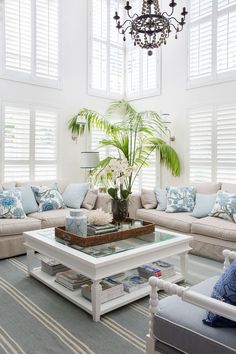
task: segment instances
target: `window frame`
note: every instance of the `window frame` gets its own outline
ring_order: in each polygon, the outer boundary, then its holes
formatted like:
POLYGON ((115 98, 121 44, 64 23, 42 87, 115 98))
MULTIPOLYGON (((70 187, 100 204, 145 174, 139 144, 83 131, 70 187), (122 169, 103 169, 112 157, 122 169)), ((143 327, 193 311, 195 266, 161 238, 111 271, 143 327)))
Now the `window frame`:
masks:
MULTIPOLYGON (((88 0, 88 9, 87 13, 88 23, 88 27, 87 31, 88 35, 88 46, 87 51, 88 55, 87 64, 88 62, 87 73, 87 89, 88 95, 92 96, 105 98, 113 100, 114 99, 121 99, 123 98, 131 101, 149 97, 159 96, 161 95, 162 73, 162 55, 161 48, 156 49, 159 51, 157 57, 157 70, 156 74, 157 82, 157 88, 148 90, 143 89, 142 84, 142 80, 140 80, 140 88, 138 94, 128 95, 126 91, 127 75, 127 52, 132 51, 132 47, 131 49, 126 48, 125 42, 122 47, 118 45, 112 44, 108 40, 106 41, 108 50, 107 53, 107 58, 109 59, 110 46, 111 47, 113 46, 120 49, 122 48, 124 53, 123 66, 123 93, 119 94, 112 94, 109 89, 105 91, 97 89, 92 88, 92 47, 93 43, 92 32, 92 12, 93 8, 92 3, 93 0, 88 0)), ((106 85, 108 89, 110 85, 109 74, 110 67, 108 61, 107 66, 107 80, 106 85)), ((139 71, 142 75, 143 70, 142 67, 143 64, 142 55, 140 55, 139 71)), ((108 0, 108 17, 109 15, 110 4, 108 0)), ((114 25, 115 27, 115 20, 114 25)))
POLYGON ((36 49, 36 37, 35 33, 36 23, 36 0, 31 0, 32 4, 31 13, 31 26, 32 24, 31 33, 31 69, 31 73, 29 74, 11 70, 7 70, 5 66, 5 58, 6 54, 5 47, 5 18, 4 14, 5 4, 4 0, 0 4, 0 48, 2 48, 2 53, 0 56, 0 79, 8 80, 18 82, 55 89, 62 90, 62 80, 61 76, 62 70, 62 56, 61 29, 62 21, 61 4, 61 0, 57 0, 58 2, 58 78, 59 79, 55 80, 48 78, 37 77, 35 69, 36 49))
MULTIPOLYGON (((56 178, 58 178, 59 168, 59 123, 61 115, 61 112, 59 108, 37 104, 29 103, 13 102, 8 100, 0 101, 0 141, 2 142, 0 145, 0 181, 4 183, 5 165, 14 165, 18 164, 20 165, 25 163, 29 165, 29 179, 24 182, 31 181, 39 181, 42 179, 35 179, 35 169, 36 165, 56 165, 56 178), (19 108, 23 108, 28 109, 30 114, 29 147, 29 160, 13 160, 12 162, 6 163, 4 153, 5 149, 4 145, 5 117, 5 108, 7 106, 19 108), (55 134, 56 138, 56 142, 55 147, 56 151, 55 155, 56 159, 54 160, 41 160, 37 161, 35 158, 35 133, 36 111, 45 111, 52 112, 56 114, 56 132, 55 134)), ((47 177, 43 179, 47 179, 47 177)))
POLYGON ((224 13, 230 13, 229 9, 233 9, 230 11, 236 11, 236 3, 229 5, 223 9, 218 11, 218 0, 216 1, 212 0, 212 13, 201 18, 193 21, 187 21, 187 71, 186 88, 189 89, 201 87, 228 82, 236 80, 236 67, 232 70, 226 71, 221 73, 217 73, 217 26, 219 17, 224 13), (211 20, 212 24, 212 56, 211 67, 212 71, 211 75, 201 78, 191 79, 190 76, 190 31, 192 27, 198 24, 205 22, 207 18, 211 20))

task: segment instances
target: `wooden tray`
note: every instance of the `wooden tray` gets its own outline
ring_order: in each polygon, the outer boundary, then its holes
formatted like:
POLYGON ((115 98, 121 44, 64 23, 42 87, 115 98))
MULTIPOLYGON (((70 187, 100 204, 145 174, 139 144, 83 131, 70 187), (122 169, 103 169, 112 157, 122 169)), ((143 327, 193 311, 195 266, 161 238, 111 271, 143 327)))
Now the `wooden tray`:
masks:
MULTIPOLYGON (((136 237, 152 233, 155 231, 155 224, 143 221, 143 225, 142 226, 126 230, 121 230, 103 234, 91 236, 83 237, 76 235, 65 230, 65 227, 55 227, 55 236, 60 239, 61 239, 70 244, 74 244, 82 247, 86 247, 109 243, 130 238, 136 237)), ((127 221, 132 222, 129 218, 127 221)))

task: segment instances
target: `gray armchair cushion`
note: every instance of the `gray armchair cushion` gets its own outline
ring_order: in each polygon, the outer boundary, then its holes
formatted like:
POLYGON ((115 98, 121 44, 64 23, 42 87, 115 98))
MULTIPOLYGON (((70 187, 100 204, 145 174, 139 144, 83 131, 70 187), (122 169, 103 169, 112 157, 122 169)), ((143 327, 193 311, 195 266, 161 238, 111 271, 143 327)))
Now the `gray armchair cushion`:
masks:
MULTIPOLYGON (((236 328, 214 328, 203 325, 202 320, 205 315, 206 311, 190 304, 183 302, 178 296, 170 296, 160 301, 160 309, 154 318, 154 334, 157 340, 170 346, 184 353, 193 354, 205 353, 210 354, 229 354, 236 353, 236 328)), ((219 277, 214 277, 190 288, 202 294, 210 296, 214 285, 219 277)))

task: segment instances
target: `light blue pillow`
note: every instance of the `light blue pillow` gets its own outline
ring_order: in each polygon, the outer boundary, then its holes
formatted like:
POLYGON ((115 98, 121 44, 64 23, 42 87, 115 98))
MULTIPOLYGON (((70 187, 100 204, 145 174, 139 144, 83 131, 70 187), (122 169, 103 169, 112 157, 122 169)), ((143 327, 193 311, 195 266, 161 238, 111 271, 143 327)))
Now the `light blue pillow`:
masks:
POLYGON ((88 191, 89 187, 88 183, 79 183, 77 184, 69 184, 66 188, 62 196, 65 203, 67 207, 72 208, 79 209, 81 206, 86 194, 88 191))
POLYGON ((30 185, 24 185, 26 186, 17 187, 11 190, 20 191, 22 204, 25 214, 33 213, 38 211, 38 205, 35 198, 34 194, 30 185))
POLYGON ((217 217, 225 219, 234 222, 236 222, 236 194, 230 194, 223 191, 218 191, 216 197, 215 205, 209 215, 215 217, 217 217))
POLYGON ((32 189, 35 195, 37 202, 39 203, 38 210, 40 212, 65 208, 65 204, 61 195, 56 188, 52 188, 45 186, 32 186, 32 189))
POLYGON ((26 217, 25 212, 24 212, 21 200, 21 195, 20 191, 15 191, 11 190, 9 191, 3 191, 0 195, 0 218, 11 219, 22 219, 26 217))
POLYGON ((167 213, 184 212, 192 212, 194 208, 195 204, 195 188, 193 187, 170 187, 168 188, 167 189, 167 206, 166 211, 167 213))
POLYGON ((161 189, 159 188, 155 190, 155 192, 157 200, 157 208, 155 208, 159 211, 165 211, 167 207, 167 190, 165 189, 161 189))
POLYGON ((202 218, 207 217, 212 210, 214 206, 216 199, 216 194, 201 194, 197 193, 196 196, 195 206, 193 210, 192 216, 196 218, 202 218))

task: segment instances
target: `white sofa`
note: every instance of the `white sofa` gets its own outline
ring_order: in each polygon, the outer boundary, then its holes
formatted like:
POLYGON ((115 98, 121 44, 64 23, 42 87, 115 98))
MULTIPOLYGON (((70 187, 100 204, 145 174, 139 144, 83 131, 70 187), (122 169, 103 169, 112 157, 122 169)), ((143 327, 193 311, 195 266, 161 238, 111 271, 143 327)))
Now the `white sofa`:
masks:
MULTIPOLYGON (((193 254, 221 261, 223 261, 222 251, 225 249, 236 250, 236 224, 230 221, 214 217, 207 217, 199 219, 192 217, 190 213, 167 213, 153 209, 145 209, 142 204, 140 194, 133 194, 130 199, 130 206, 129 211, 130 217, 152 222, 164 229, 169 229, 193 236, 193 240, 191 244, 193 254)), ((236 193, 236 184, 222 183, 203 183, 194 185, 197 193, 210 194, 217 193, 218 190, 222 190, 231 193, 236 193)))
MULTIPOLYGON (((42 212, 35 212, 27 215, 25 219, 0 219, 0 259, 6 258, 26 253, 24 245, 24 239, 22 233, 26 231, 34 230, 51 227, 62 226, 65 224, 65 217, 69 214, 70 208, 53 210, 42 212)), ((25 183, 15 182, 0 184, 0 190, 2 186, 3 188, 8 189, 27 184, 32 185, 41 185, 52 186, 56 181, 38 181, 36 182, 29 182, 25 183)), ((101 208, 106 211, 108 211, 110 207, 110 198, 107 194, 99 193, 97 199, 94 209, 101 208)), ((63 192, 68 182, 57 182, 59 192, 63 193, 63 192)), ((83 212, 87 214, 91 211, 82 208, 83 212)))

